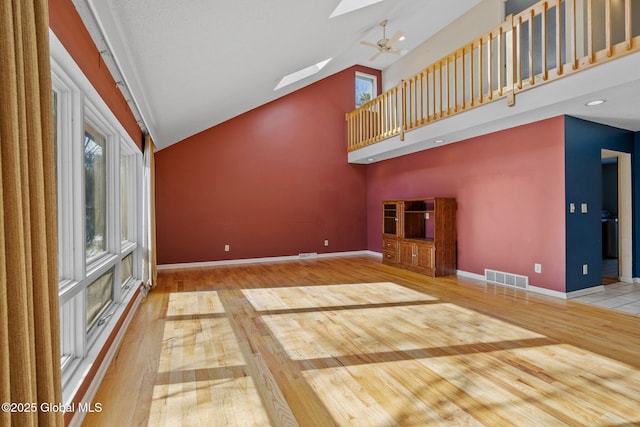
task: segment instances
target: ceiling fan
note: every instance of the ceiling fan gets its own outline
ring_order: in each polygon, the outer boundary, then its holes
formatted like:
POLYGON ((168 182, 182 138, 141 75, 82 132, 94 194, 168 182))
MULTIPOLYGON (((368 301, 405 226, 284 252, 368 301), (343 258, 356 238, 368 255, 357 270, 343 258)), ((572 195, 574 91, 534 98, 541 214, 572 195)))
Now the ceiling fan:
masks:
POLYGON ((386 38, 386 30, 387 20, 385 19, 379 24, 383 29, 383 37, 375 43, 367 41, 362 41, 359 43, 366 46, 373 47, 379 51, 368 60, 370 61, 374 61, 383 53, 390 53, 400 55, 404 55, 407 51, 403 49, 393 49, 393 44, 400 40, 404 39, 404 34, 400 31, 398 31, 389 39, 386 38))

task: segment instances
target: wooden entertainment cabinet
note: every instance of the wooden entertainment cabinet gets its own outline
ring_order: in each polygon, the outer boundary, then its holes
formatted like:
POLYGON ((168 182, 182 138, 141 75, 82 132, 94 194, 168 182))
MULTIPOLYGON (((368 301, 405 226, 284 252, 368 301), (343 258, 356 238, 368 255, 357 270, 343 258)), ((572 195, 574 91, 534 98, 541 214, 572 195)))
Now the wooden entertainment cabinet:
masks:
POLYGON ((456 201, 452 198, 423 198, 417 199, 383 201, 383 263, 415 271, 433 277, 455 275, 457 266, 456 245, 456 201))

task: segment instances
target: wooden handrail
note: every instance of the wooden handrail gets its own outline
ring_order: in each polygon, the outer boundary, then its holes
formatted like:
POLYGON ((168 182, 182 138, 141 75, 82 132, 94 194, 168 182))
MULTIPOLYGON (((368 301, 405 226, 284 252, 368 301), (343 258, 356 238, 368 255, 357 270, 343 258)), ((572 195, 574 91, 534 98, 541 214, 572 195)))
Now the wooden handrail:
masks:
POLYGON ((604 0, 604 10, 595 10, 593 0, 585 1, 585 19, 580 23, 576 0, 544 0, 519 13, 508 17, 502 24, 421 70, 357 109, 346 114, 348 151, 353 151, 398 135, 402 141, 405 133, 453 115, 506 97, 508 105, 513 105, 516 95, 521 92, 629 54, 640 51, 640 37, 633 32, 640 33, 640 28, 634 28, 631 0, 625 0, 622 12, 611 6, 611 0, 604 0), (624 28, 624 38, 616 41, 612 30, 617 27, 624 28), (585 34, 585 41, 578 36, 585 34))

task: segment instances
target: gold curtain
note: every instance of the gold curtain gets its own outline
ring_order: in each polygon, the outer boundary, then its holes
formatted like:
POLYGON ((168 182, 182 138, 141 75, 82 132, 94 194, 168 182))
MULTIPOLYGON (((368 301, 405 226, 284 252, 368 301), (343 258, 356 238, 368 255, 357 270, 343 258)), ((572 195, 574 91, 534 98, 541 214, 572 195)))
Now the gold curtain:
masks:
POLYGON ((56 185, 51 82, 49 58, 47 0, 0 0, 0 212, 0 394, 0 403, 5 404, 0 412, 0 426, 63 425, 62 413, 39 411, 41 403, 58 403, 62 401, 61 385, 57 261, 56 185))

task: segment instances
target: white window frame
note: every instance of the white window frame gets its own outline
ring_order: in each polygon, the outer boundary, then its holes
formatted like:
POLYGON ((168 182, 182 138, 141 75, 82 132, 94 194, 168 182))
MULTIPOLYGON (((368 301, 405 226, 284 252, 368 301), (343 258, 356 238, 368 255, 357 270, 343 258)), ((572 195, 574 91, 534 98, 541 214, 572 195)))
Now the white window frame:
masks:
MULTIPOLYGON (((359 78, 362 79, 370 80, 372 83, 373 91, 371 100, 375 99, 378 96, 377 91, 377 76, 358 71, 356 71, 355 74, 354 81, 355 83, 354 88, 357 87, 357 81, 359 78)), ((356 98, 355 103, 356 108, 359 108, 357 99, 356 98)), ((357 89, 356 92, 357 94, 357 89)))
POLYGON ((60 305, 63 395, 65 402, 69 401, 104 347, 117 322, 130 302, 142 280, 142 251, 143 211, 141 202, 143 165, 142 153, 52 31, 49 31, 51 56, 52 86, 57 95, 57 161, 59 283, 59 301, 60 305), (106 137, 107 211, 105 245, 106 252, 87 260, 85 249, 84 133, 85 121, 106 137), (87 286, 113 268, 113 300, 101 313, 97 322, 87 331, 87 286), (128 218, 121 219, 120 153, 127 156, 127 184, 128 218), (121 286, 121 261, 132 253, 132 276, 125 286, 121 286), (123 242, 121 238, 121 220, 128 220, 128 239, 123 242))

